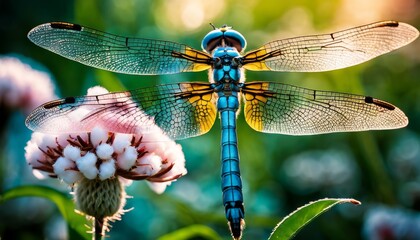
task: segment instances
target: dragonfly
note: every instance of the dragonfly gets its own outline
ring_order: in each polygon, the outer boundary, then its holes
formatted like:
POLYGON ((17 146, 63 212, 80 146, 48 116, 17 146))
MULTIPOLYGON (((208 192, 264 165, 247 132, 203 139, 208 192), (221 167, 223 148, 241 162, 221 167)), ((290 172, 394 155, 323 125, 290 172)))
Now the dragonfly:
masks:
POLYGON ((332 33, 297 37, 269 42, 254 50, 245 53, 247 42, 241 33, 226 25, 212 30, 203 38, 200 51, 187 45, 169 41, 119 36, 72 23, 58 22, 45 23, 34 28, 28 33, 28 38, 37 45, 62 56, 86 65, 119 73, 138 75, 156 75, 209 70, 209 82, 186 82, 157 85, 129 91, 109 93, 103 95, 70 97, 52 101, 39 106, 26 118, 26 124, 31 130, 49 133, 84 132, 90 131, 100 122, 110 132, 135 133, 148 126, 155 124, 174 140, 195 137, 206 133, 212 128, 218 114, 221 122, 221 179, 223 203, 231 234, 234 239, 240 239, 245 225, 245 216, 239 162, 237 127, 237 118, 242 102, 245 120, 250 127, 260 132, 293 135, 309 135, 329 133, 402 128, 408 124, 408 119, 400 109, 390 103, 370 96, 309 89, 276 82, 255 81, 245 82, 244 70, 261 71, 313 72, 334 70, 356 65, 406 45, 415 40, 419 34, 416 28, 408 24, 395 21, 382 21, 332 33), (70 120, 69 115, 83 107, 87 108, 80 115, 77 121, 70 120))

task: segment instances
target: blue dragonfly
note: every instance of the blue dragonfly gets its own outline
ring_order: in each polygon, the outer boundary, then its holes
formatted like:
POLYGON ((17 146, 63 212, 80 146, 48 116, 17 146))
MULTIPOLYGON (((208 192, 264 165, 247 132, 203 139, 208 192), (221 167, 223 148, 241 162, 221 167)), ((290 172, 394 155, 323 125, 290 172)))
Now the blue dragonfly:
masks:
POLYGON ((341 132, 402 128, 408 124, 408 119, 402 111, 390 103, 368 96, 308 89, 276 82, 251 81, 245 83, 244 70, 266 71, 318 72, 344 68, 358 64, 401 47, 415 40, 419 34, 417 29, 407 24, 394 21, 382 21, 329 34, 315 35, 272 41, 255 50, 244 53, 247 43, 242 34, 225 25, 209 32, 203 39, 201 45, 203 52, 186 45, 168 41, 118 36, 75 24, 60 22, 45 23, 34 28, 28 33, 29 39, 37 45, 70 59, 86 65, 119 73, 142 75, 172 74, 183 72, 209 71, 209 83, 199 82, 172 83, 122 92, 93 96, 68 97, 43 104, 34 110, 26 120, 26 125, 32 130, 50 133, 85 132, 92 130, 98 122, 102 122, 107 130, 116 132, 135 133, 148 126, 157 125, 172 139, 184 139, 208 133, 219 114, 221 125, 221 171, 223 202, 229 227, 234 239, 240 239, 244 225, 244 210, 236 128, 236 122, 241 100, 245 103, 243 112, 247 123, 256 131, 292 135, 308 135, 341 132), (88 106, 76 121, 70 120, 69 115, 76 110, 88 106))

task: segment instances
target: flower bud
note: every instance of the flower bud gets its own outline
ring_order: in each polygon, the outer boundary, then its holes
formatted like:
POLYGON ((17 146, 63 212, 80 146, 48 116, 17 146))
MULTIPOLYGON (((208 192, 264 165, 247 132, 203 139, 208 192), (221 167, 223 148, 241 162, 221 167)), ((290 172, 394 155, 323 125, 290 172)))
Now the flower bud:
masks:
POLYGON ((118 178, 114 177, 115 178, 111 178, 103 180, 95 179, 91 180, 83 178, 76 186, 75 197, 77 208, 82 212, 90 216, 100 219, 111 217, 111 218, 115 215, 120 213, 125 203, 125 199, 126 195, 123 187, 120 182, 118 178))

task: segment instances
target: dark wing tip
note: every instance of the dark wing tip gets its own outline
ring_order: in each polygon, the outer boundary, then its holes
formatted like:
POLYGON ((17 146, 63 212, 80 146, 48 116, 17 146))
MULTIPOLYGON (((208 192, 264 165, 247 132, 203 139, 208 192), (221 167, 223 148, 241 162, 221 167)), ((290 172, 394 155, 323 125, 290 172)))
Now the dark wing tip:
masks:
POLYGON ((46 103, 43 105, 41 106, 45 109, 49 109, 59 106, 63 104, 63 101, 61 100, 55 100, 57 101, 53 101, 46 103))
POLYGON ((369 96, 365 97, 365 99, 366 104, 367 103, 374 104, 381 107, 386 109, 389 110, 394 110, 395 108, 396 107, 389 103, 387 103, 387 102, 376 99, 369 96))
POLYGON ((399 22, 397 21, 385 21, 387 22, 383 22, 382 26, 393 27, 397 27, 399 26, 399 22))
POLYGON ((63 22, 51 22, 50 25, 51 28, 58 29, 65 29, 77 31, 81 31, 82 30, 82 26, 78 24, 75 24, 63 22))
POLYGON ((56 100, 46 103, 43 105, 41 106, 45 109, 49 109, 53 108, 66 104, 71 104, 76 102, 76 99, 73 97, 66 97, 66 98, 58 100, 56 100))

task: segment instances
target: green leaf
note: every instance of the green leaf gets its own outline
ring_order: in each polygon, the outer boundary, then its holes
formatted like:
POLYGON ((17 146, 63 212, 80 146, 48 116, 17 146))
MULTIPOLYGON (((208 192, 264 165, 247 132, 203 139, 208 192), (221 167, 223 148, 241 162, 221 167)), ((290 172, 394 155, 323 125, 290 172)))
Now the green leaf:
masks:
POLYGON ((110 92, 121 91, 125 90, 125 88, 122 84, 118 79, 114 73, 108 71, 100 70, 96 70, 95 73, 95 78, 98 83, 99 84, 110 92))
POLYGON ((175 239, 180 240, 184 240, 196 238, 212 240, 220 240, 221 238, 215 231, 208 227, 203 225, 192 225, 187 227, 186 227, 167 234, 163 236, 162 236, 157 240, 170 240, 175 239))
POLYGON ((299 208, 295 211, 289 215, 284 218, 274 229, 272 233, 269 238, 269 240, 279 239, 280 240, 287 240, 292 238, 306 225, 314 219, 332 207, 338 204, 343 203, 351 203, 357 205, 362 204, 358 201, 353 199, 322 199, 317 201, 312 202, 304 206, 299 208))
POLYGON ((20 197, 41 197, 47 199, 51 201, 56 205, 63 217, 67 222, 70 228, 70 233, 78 236, 71 236, 71 239, 81 239, 79 238, 89 239, 90 235, 86 232, 89 230, 86 226, 87 221, 85 217, 75 212, 75 205, 73 201, 69 199, 67 195, 52 188, 47 187, 43 186, 21 186, 9 190, 0 195, 0 204, 8 200, 20 197))

